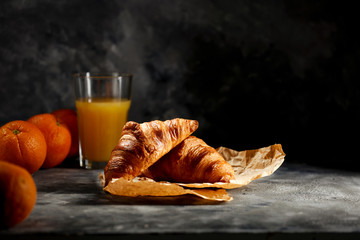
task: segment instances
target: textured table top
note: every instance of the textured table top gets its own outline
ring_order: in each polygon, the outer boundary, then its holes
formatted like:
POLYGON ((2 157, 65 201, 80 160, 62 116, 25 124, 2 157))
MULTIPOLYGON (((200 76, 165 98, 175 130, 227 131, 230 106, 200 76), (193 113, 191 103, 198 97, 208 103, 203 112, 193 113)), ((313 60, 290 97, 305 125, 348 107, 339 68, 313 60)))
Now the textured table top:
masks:
POLYGON ((261 239, 271 236, 280 238, 292 234, 302 234, 304 238, 308 237, 312 239, 317 236, 326 236, 356 238, 360 238, 360 173, 325 170, 308 166, 283 164, 273 175, 256 180, 244 187, 227 191, 233 198, 231 202, 217 203, 206 201, 194 196, 170 197, 142 197, 134 198, 113 196, 103 191, 98 179, 100 170, 88 170, 72 168, 56 168, 38 171, 33 175, 38 189, 38 195, 37 202, 30 216, 23 222, 12 229, 0 231, 0 235, 17 239, 33 237, 38 238, 52 236, 74 238, 91 235, 111 238, 120 235, 126 238, 148 235, 152 238, 159 238, 170 235, 180 237, 185 236, 209 236, 226 235, 230 237, 246 236, 257 237, 261 239))

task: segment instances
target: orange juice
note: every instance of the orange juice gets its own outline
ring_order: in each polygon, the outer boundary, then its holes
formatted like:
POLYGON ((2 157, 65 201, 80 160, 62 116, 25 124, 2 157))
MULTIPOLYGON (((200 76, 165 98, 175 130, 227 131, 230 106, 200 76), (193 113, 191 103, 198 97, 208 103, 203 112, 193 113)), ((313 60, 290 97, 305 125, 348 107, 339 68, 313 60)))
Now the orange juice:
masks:
POLYGON ((78 121, 80 144, 82 157, 93 162, 107 162, 113 149, 116 145, 121 135, 122 129, 127 120, 129 110, 131 101, 113 98, 91 98, 89 99, 82 99, 76 100, 76 104, 78 121))

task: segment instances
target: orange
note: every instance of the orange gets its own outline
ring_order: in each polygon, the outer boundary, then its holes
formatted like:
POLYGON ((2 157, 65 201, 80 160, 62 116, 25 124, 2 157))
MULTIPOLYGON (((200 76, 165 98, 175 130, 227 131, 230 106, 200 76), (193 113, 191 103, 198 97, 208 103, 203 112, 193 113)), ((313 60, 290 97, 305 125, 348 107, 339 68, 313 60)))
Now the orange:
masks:
POLYGON ((53 112, 52 113, 56 118, 59 123, 61 123, 65 124, 68 128, 71 134, 71 147, 68 156, 69 157, 77 156, 79 154, 79 150, 78 129, 77 116, 76 111, 75 111, 71 109, 60 109, 53 112))
POLYGON ((20 120, 16 120, 8 123, 4 125, 0 128, 0 160, 12 163, 20 166, 28 170, 32 174, 40 168, 44 162, 46 156, 47 148, 45 139, 42 133, 34 124, 20 120))
POLYGON ((21 222, 28 217, 32 210, 36 202, 37 191, 35 183, 32 177, 29 172, 25 169, 21 167, 4 161, 0 161, 0 228, 11 227, 21 222))
POLYGON ((32 117, 27 120, 36 125, 42 132, 45 138, 47 146, 47 152, 45 160, 42 166, 44 168, 51 168, 56 166, 63 162, 63 161, 67 156, 70 150, 71 144, 71 136, 70 132, 67 127, 56 120, 55 116, 49 113, 45 113, 43 114, 39 114, 32 117))

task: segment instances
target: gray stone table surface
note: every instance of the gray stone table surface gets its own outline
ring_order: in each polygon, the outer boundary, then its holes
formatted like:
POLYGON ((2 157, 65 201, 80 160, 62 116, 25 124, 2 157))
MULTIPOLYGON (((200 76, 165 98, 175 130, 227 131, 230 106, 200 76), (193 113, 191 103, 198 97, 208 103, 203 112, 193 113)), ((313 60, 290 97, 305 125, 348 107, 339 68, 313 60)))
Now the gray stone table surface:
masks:
POLYGON ((283 164, 273 175, 256 180, 244 187, 227 191, 233 198, 231 202, 219 203, 209 202, 193 196, 171 197, 140 197, 134 198, 113 196, 103 191, 98 179, 100 170, 88 170, 72 168, 56 168, 37 171, 33 176, 36 182, 38 190, 37 202, 30 216, 23 222, 11 229, 0 231, 0 239, 28 239, 32 237, 38 239, 59 238, 66 237, 67 239, 87 237, 94 238, 115 238, 120 236, 124 239, 133 239, 137 237, 154 239, 171 236, 180 239, 191 236, 200 239, 210 239, 225 235, 229 238, 246 237, 258 239, 278 239, 299 236, 303 239, 351 239, 360 239, 360 173, 328 170, 302 165, 283 164))

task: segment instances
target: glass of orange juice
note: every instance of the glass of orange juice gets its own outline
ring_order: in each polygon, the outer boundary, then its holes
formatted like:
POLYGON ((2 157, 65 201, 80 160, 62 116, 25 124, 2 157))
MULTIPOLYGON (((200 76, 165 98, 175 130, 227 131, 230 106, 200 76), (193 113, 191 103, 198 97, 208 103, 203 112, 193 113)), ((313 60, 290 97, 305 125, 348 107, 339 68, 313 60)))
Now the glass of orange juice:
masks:
POLYGON ((80 166, 89 169, 95 169, 104 168, 109 160, 111 152, 118 142, 123 127, 127 120, 131 101, 131 97, 132 75, 116 73, 110 74, 93 74, 88 72, 74 74, 76 105, 78 122, 79 138, 79 152, 80 166))

